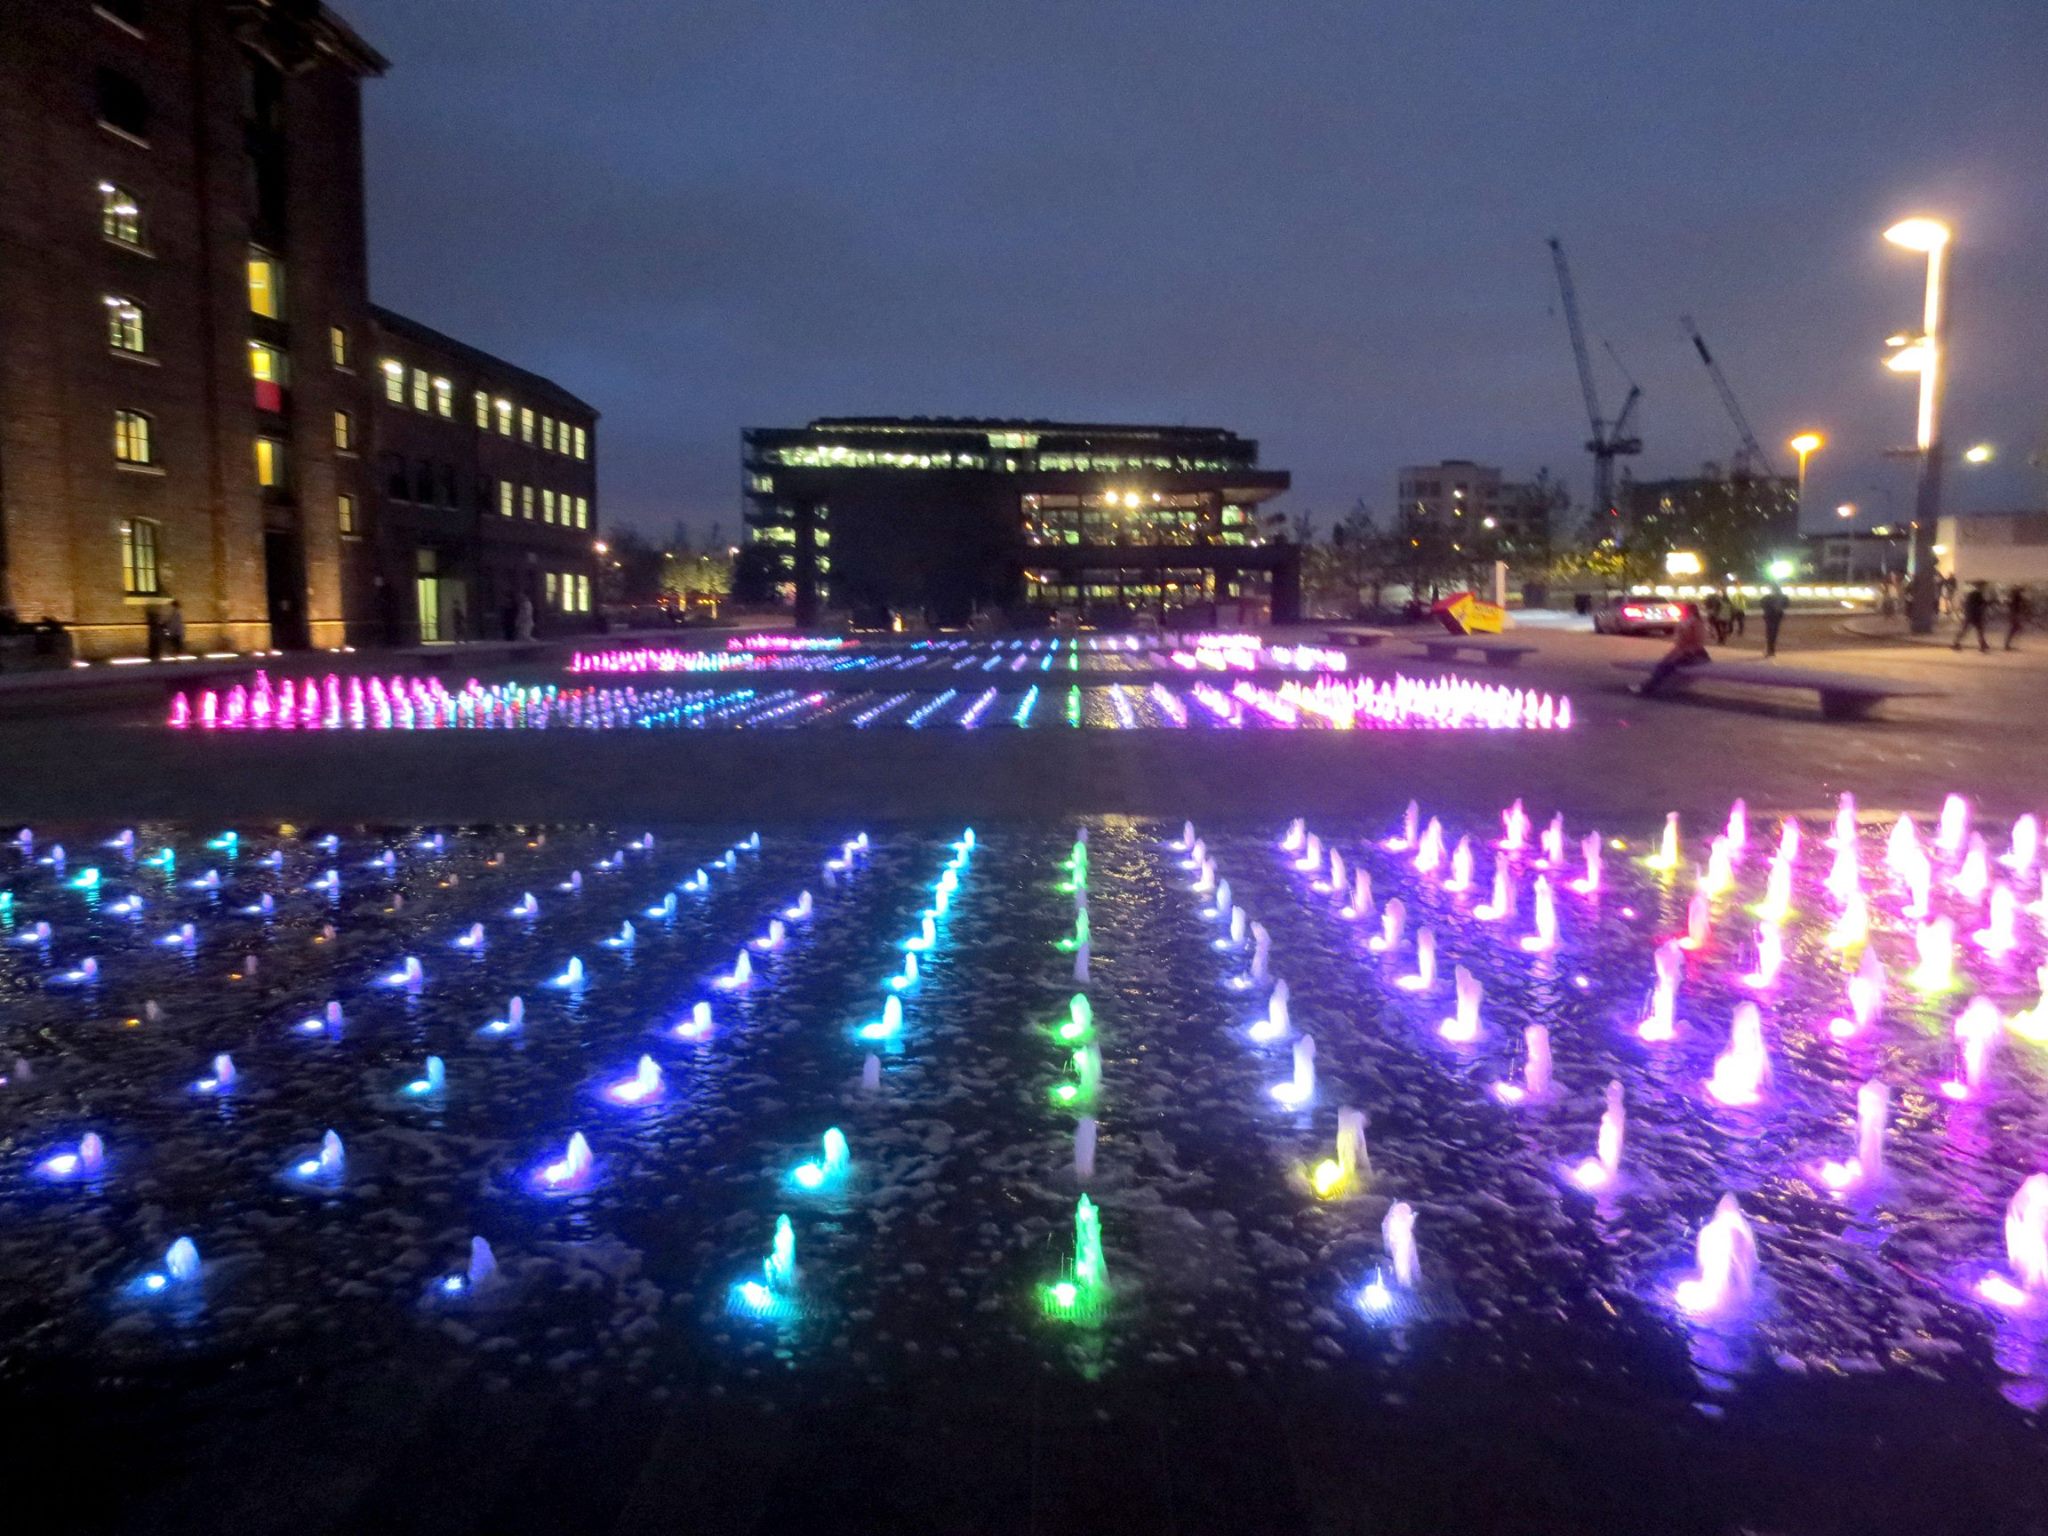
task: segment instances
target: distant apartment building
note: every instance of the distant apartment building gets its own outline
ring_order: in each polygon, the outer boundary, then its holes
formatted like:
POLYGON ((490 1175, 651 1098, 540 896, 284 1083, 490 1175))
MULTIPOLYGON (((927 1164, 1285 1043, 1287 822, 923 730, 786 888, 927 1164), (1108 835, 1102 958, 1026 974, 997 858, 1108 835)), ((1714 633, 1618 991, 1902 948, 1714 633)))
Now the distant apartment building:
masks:
POLYGON ((1670 551, 1690 551, 1700 555, 1704 573, 1712 578, 1754 581, 1765 575, 1773 560, 1798 559, 1804 554, 1799 528, 1798 485, 1793 477, 1728 474, 1710 462, 1698 476, 1652 481, 1622 481, 1617 496, 1627 546, 1659 559, 1670 551))
POLYGON ((1937 524, 1936 559, 1941 574, 1955 577, 1963 586, 1982 579, 2001 589, 2016 585, 2034 587, 2048 586, 2048 511, 1978 512, 1942 517, 1937 524))
POLYGON ((1287 472, 1258 467, 1258 443, 1224 429, 913 417, 820 419, 800 427, 743 432, 743 472, 750 543, 768 548, 786 595, 805 622, 832 605, 867 623, 908 613, 955 625, 980 612, 1073 612, 1107 624, 1144 613, 1172 623, 1259 618, 1292 623, 1300 614, 1300 549, 1267 539, 1259 505, 1289 487, 1287 472))
POLYGON ((1431 465, 1402 466, 1397 473, 1396 517, 1401 525, 1423 522, 1465 532, 1470 545, 1491 550, 1496 558, 1538 560, 1547 556, 1551 543, 1553 514, 1560 510, 1561 492, 1545 475, 1532 482, 1508 482, 1499 467, 1453 458, 1431 465))
MULTIPOLYGON (((419 593, 395 577, 407 520, 388 511, 374 443, 386 417, 377 320, 368 299, 359 92, 387 61, 316 0, 19 0, 0 6, 0 608, 65 622, 84 656, 141 652, 149 611, 179 600, 191 645, 203 649, 285 649, 418 634, 419 593)), ((461 539, 439 527, 425 541, 437 565, 461 539)), ((594 414, 563 399, 551 413, 589 426, 594 414)), ((591 460, 581 460, 570 493, 590 497, 591 460)), ((537 606, 547 590, 538 546, 532 572, 537 606)))

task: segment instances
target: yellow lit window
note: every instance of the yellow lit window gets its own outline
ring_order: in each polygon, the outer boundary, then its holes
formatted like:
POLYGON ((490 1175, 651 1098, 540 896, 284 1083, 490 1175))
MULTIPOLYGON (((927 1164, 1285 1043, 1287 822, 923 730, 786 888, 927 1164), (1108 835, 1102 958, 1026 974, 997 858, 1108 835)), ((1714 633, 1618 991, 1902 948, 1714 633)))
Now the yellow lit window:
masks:
POLYGON ((442 377, 435 377, 432 381, 435 408, 436 414, 443 418, 452 418, 453 402, 453 385, 449 379, 442 377))
POLYGON ((552 525, 555 521, 555 492, 551 489, 542 489, 543 522, 552 525))
POLYGON ((588 527, 589 515, 589 503, 587 498, 578 496, 576 500, 576 526, 580 529, 588 527))
POLYGON ((494 401, 499 435, 511 436, 513 428, 513 406, 509 400, 501 398, 494 401))
POLYGON ((285 445, 282 440, 259 435, 255 440, 255 460, 258 485, 265 488, 281 488, 285 482, 285 445))
POLYGON ((148 465, 154 463, 150 417, 140 412, 122 409, 114 412, 114 451, 117 462, 135 465, 148 465))
POLYGON ((251 377, 256 380, 269 383, 282 384, 284 380, 284 358, 278 349, 259 342, 250 342, 249 347, 251 377))
POLYGON ((530 444, 534 438, 535 415, 531 408, 522 407, 520 411, 520 436, 522 442, 530 444))
POLYGON ((499 509, 502 516, 509 518, 515 516, 514 497, 514 484, 509 481, 500 481, 499 486, 499 509))
POLYGON ((330 326, 330 351, 332 366, 345 369, 350 366, 350 350, 348 333, 343 326, 330 326))
POLYGON ((429 379, 425 371, 415 368, 411 374, 412 385, 411 392, 412 408, 425 413, 429 408, 429 379))
POLYGON ((273 319, 282 319, 284 315, 282 287, 283 278, 282 265, 277 259, 264 253, 252 251, 247 263, 247 274, 250 308, 254 314, 273 319))
POLYGON ((478 429, 488 430, 490 423, 490 402, 486 392, 479 390, 474 392, 473 397, 475 424, 478 429))
POLYGON ((131 300, 108 295, 104 300, 109 322, 109 345, 116 350, 136 354, 146 353, 144 318, 143 310, 131 300))
POLYGON ((100 182, 98 186, 101 205, 102 233, 106 238, 122 245, 140 249, 143 243, 139 207, 131 193, 109 182, 100 182))
POLYGON ((405 398, 405 366, 397 360, 387 358, 380 363, 384 375, 386 399, 390 402, 403 405, 405 398))
POLYGON ((547 451, 553 451, 555 447, 555 422, 552 417, 545 416, 541 417, 541 431, 542 447, 547 451))
POLYGON ((526 520, 532 520, 535 512, 535 488, 531 485, 523 485, 521 495, 522 517, 526 520))
POLYGON ((334 416, 334 444, 337 449, 345 452, 355 450, 353 417, 347 411, 335 411, 334 416))
POLYGON ((124 594, 132 596, 153 596, 160 594, 159 545, 159 526, 153 520, 123 519, 120 526, 124 594))
POLYGON ((361 533, 357 499, 353 494, 342 493, 337 499, 338 522, 339 532, 344 535, 355 535, 361 533))
POLYGON ((574 427, 575 458, 582 460, 587 457, 587 437, 585 429, 580 426, 574 427))
POLYGON ((575 577, 577 592, 577 607, 579 612, 588 612, 590 608, 590 586, 589 577, 584 574, 579 574, 575 577))
POLYGON ((551 607, 558 606, 558 588, 559 578, 556 572, 547 571, 544 578, 545 592, 545 598, 547 605, 551 607))

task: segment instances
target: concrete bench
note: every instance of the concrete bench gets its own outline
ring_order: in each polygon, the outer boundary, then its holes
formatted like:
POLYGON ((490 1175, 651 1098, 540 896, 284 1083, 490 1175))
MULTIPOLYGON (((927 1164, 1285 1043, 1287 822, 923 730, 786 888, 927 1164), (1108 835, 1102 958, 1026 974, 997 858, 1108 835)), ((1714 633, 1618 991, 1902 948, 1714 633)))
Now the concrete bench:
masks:
MULTIPOLYGON (((1887 699, 1902 697, 1945 697, 1946 689, 1861 675, 1782 666, 1772 661, 1715 661, 1684 667, 1670 675, 1659 691, 1689 690, 1701 684, 1721 684, 1806 691, 1817 693, 1823 717, 1832 720, 1865 719, 1887 699)), ((1613 662, 1617 670, 1648 675, 1656 663, 1645 661, 1613 662)))
POLYGON ((1434 661, 1453 662, 1466 652, 1482 658, 1489 667, 1508 667, 1518 664, 1521 657, 1534 651, 1536 646, 1511 642, 1488 636, 1459 636, 1447 634, 1413 641, 1422 656, 1434 661))
POLYGON ((1368 648, 1373 647, 1392 637, 1392 631, 1369 626, 1352 625, 1328 628, 1324 632, 1325 644, 1355 648, 1368 648))

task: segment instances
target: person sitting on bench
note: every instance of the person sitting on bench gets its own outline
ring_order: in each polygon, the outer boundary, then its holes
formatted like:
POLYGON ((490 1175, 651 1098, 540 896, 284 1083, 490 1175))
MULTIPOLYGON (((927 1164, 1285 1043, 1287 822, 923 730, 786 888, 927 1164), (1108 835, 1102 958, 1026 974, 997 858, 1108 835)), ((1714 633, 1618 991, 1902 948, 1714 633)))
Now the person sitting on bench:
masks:
POLYGON ((1711 661, 1707 643, 1708 629, 1699 605, 1693 601, 1683 604, 1682 616, 1674 632, 1672 646, 1656 665, 1637 691, 1644 696, 1652 695, 1675 673, 1681 669, 1711 661))

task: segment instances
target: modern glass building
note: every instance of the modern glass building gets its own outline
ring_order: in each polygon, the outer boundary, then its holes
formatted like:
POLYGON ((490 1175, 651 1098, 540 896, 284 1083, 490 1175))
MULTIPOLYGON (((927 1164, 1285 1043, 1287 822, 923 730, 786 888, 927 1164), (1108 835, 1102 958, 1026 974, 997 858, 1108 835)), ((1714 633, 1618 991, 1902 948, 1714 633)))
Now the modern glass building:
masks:
POLYGON ((1299 615, 1299 549, 1269 538, 1261 504, 1290 486, 1287 472, 1258 467, 1258 443, 1221 429, 948 418, 826 418, 800 428, 744 431, 743 474, 750 542, 771 547, 785 595, 806 623, 829 607, 870 625, 904 613, 951 625, 988 613, 1025 621, 1061 610, 1109 625, 1149 612, 1165 623, 1292 621, 1299 615))

